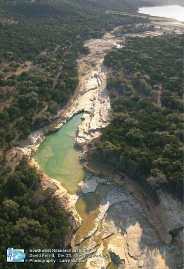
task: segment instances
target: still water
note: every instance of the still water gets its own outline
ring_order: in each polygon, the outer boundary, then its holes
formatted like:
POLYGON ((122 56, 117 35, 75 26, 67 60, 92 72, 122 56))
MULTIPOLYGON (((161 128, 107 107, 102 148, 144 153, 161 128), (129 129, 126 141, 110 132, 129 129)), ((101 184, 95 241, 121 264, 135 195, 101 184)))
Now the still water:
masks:
MULTIPOLYGON (((47 135, 44 140, 39 147, 38 151, 35 153, 34 157, 37 162, 45 173, 52 178, 56 179, 61 182, 65 189, 71 194, 76 194, 79 189, 80 189, 78 183, 84 179, 84 172, 79 162, 79 158, 80 150, 74 149, 74 139, 76 135, 76 131, 81 122, 81 114, 76 115, 58 130, 47 135)), ((108 194, 111 189, 110 185, 103 184, 99 184, 95 191, 91 192, 81 195, 76 204, 76 209, 82 219, 82 223, 75 235, 75 241, 81 238, 87 237, 89 232, 95 227, 95 220, 99 213, 99 208, 103 200, 108 194)), ((118 267, 112 260, 107 269, 117 269, 118 267)), ((77 263, 77 269, 82 269, 86 268, 84 263, 77 263)), ((101 236, 95 236, 94 239, 97 244, 102 240, 101 236)), ((80 245, 80 249, 84 247, 83 245, 80 245)), ((105 250, 106 254, 109 251, 105 250)))
POLYGON ((182 22, 184 22, 184 7, 177 5, 168 5, 166 6, 161 6, 149 7, 145 7, 139 8, 139 13, 148 14, 152 16, 164 17, 168 18, 172 18, 182 22))
POLYGON ((75 194, 78 188, 78 183, 84 178, 84 173, 82 168, 79 162, 79 155, 80 151, 74 147, 74 141, 75 133, 77 129, 81 122, 81 114, 76 115, 59 129, 60 130, 48 134, 44 140, 41 144, 38 150, 34 156, 35 159, 40 166, 44 172, 46 174, 50 177, 56 179, 61 182, 64 188, 71 194, 75 194))

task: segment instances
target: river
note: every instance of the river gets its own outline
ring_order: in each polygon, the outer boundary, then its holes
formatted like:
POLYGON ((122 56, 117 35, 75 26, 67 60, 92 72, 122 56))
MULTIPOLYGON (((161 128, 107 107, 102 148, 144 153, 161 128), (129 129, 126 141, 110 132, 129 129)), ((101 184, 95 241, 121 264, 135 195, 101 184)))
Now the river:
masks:
POLYGON ((74 149, 74 139, 77 127, 81 121, 81 114, 75 116, 70 120, 59 130, 53 133, 48 134, 40 146, 34 157, 40 166, 46 174, 59 180, 69 193, 75 194, 79 197, 76 203, 76 209, 82 219, 81 225, 75 234, 72 243, 76 249, 89 249, 85 253, 88 257, 85 264, 81 263, 77 263, 77 269, 92 268, 100 268, 117 269, 121 263, 129 264, 131 269, 138 264, 144 264, 145 268, 156 268, 149 264, 154 261, 163 266, 163 268, 167 268, 167 262, 173 265, 173 269, 175 264, 171 259, 176 253, 177 247, 174 243, 171 248, 165 246, 160 240, 157 233, 147 220, 145 214, 140 205, 130 193, 124 189, 120 189, 112 183, 106 178, 102 178, 88 174, 84 177, 84 173, 79 162, 79 150, 74 149))
POLYGON ((34 156, 35 159, 45 173, 50 177, 56 179, 61 182, 64 188, 71 194, 75 194, 78 188, 78 183, 82 180, 84 176, 84 172, 79 162, 79 155, 80 151, 73 146, 74 142, 75 133, 77 129, 81 122, 81 114, 77 114, 61 128, 59 130, 47 135, 34 156))
POLYGON ((165 5, 167 6, 163 6, 147 7, 143 7, 139 8, 139 13, 148 14, 152 16, 164 17, 168 18, 172 18, 182 22, 184 22, 184 7, 177 5, 165 5))
MULTIPOLYGON (((108 33, 101 39, 92 39, 85 42, 85 46, 90 47, 90 52, 88 55, 78 59, 80 82, 79 88, 80 96, 66 114, 67 119, 71 118, 58 131, 48 134, 40 146, 34 157, 45 173, 61 182, 71 196, 71 199, 76 200, 76 209, 82 220, 81 225, 74 235, 72 241, 73 249, 85 249, 85 253, 81 253, 79 258, 86 261, 83 263, 77 263, 77 269, 89 269, 102 268, 115 269, 120 268, 129 269, 133 268, 152 269, 160 268, 167 269, 177 269, 179 264, 181 264, 181 253, 175 241, 170 247, 162 243, 157 232, 149 222, 145 213, 139 202, 134 198, 130 191, 123 187, 119 187, 112 182, 110 177, 99 177, 84 172, 79 161, 79 156, 82 152, 74 147, 74 142, 81 147, 89 140, 99 135, 99 129, 108 124, 108 116, 110 113, 110 106, 108 94, 106 90, 106 75, 107 71, 103 64, 103 59, 108 50, 119 44, 123 44, 126 34, 121 37, 115 37, 113 33, 108 33), (83 110, 84 113, 73 116, 83 110)), ((159 27, 158 35, 162 33, 159 27)), ((170 228, 168 223, 166 230, 170 228)), ((139 33, 139 36, 146 36, 139 33)), ((149 31, 149 35, 153 34, 149 31)), ((155 218, 157 222, 157 216, 155 218)))

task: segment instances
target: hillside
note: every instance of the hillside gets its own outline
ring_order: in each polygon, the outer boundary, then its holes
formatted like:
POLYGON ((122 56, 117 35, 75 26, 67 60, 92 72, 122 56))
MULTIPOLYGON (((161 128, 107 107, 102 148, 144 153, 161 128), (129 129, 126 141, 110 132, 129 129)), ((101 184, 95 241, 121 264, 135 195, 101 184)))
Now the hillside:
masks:
POLYGON ((182 67, 182 36, 170 35, 166 35, 158 37, 133 38, 129 37, 126 40, 126 46, 121 49, 114 50, 107 54, 105 58, 104 63, 110 68, 107 87, 110 93, 111 102, 113 110, 112 120, 110 124, 102 130, 102 142, 98 144, 96 157, 104 162, 112 164, 129 176, 140 182, 147 181, 156 188, 163 187, 182 200, 183 190, 182 152, 183 142, 183 131, 182 127, 183 117, 182 84, 183 86, 182 67))
MULTIPOLYGON (((129 11, 132 7, 123 5, 118 1, 108 1, 108 5, 103 1, 38 1, 4 1, 0 0, 0 33, 1 37, 0 48, 0 160, 1 167, 0 176, 0 231, 1 245, 0 268, 9 269, 10 265, 6 261, 6 251, 8 247, 24 248, 27 254, 29 248, 58 248, 66 246, 73 232, 70 221, 70 214, 58 207, 57 200, 49 190, 42 191, 40 184, 42 177, 37 170, 29 165, 29 160, 23 158, 20 162, 20 156, 13 150, 17 140, 26 138, 34 130, 47 124, 55 116, 59 109, 63 108, 76 90, 78 83, 78 74, 76 59, 81 55, 88 53, 88 49, 83 46, 84 40, 96 37, 101 37, 105 31, 109 31, 119 24, 133 24, 135 20, 127 16, 105 14, 106 8, 115 8, 115 4, 124 11, 129 11)), ((18 264, 13 263, 10 268, 54 268, 54 264, 18 264)))
MULTIPOLYGON (((52 191, 41 189, 42 175, 33 167, 29 163, 29 159, 21 156, 14 149, 18 142, 28 137, 31 132, 49 124, 60 110, 66 106, 78 89, 79 81, 76 59, 88 54, 90 50, 84 46, 84 41, 93 38, 100 38, 108 31, 119 25, 123 25, 125 31, 135 31, 135 24, 150 21, 140 17, 107 13, 107 9, 125 12, 135 12, 139 5, 148 5, 154 1, 118 0, 26 0, 0 0, 0 159, 0 235, 1 243, 0 268, 6 269, 13 268, 56 268, 53 263, 49 264, 10 264, 6 263, 6 251, 8 247, 24 248, 27 254, 29 248, 59 248, 68 246, 71 237, 73 232, 69 213, 59 208, 57 200, 52 191)), ((163 187, 181 199, 182 193, 182 173, 181 169, 182 155, 181 151, 182 139, 182 102, 181 98, 182 78, 182 45, 181 37, 173 35, 155 38, 137 39, 129 38, 126 42, 127 46, 119 50, 114 50, 107 55, 104 62, 110 70, 108 82, 108 87, 114 112, 111 124, 103 131, 103 139, 98 147, 95 157, 113 165, 117 163, 117 168, 140 181, 146 180, 156 188, 163 187)))

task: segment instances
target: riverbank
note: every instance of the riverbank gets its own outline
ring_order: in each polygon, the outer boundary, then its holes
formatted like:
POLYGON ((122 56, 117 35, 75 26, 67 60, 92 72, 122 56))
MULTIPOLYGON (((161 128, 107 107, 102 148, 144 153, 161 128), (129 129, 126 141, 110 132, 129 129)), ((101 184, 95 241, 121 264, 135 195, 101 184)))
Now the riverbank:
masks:
POLYGON ((43 140, 45 134, 59 129, 70 119, 76 114, 83 112, 82 121, 81 125, 79 126, 75 142, 75 146, 81 148, 89 142, 92 138, 100 136, 100 129, 109 123, 109 116, 111 113, 110 101, 106 87, 107 68, 103 64, 103 59, 107 52, 113 48, 119 48, 125 45, 125 40, 127 36, 137 36, 141 37, 150 36, 157 36, 166 33, 171 33, 175 32, 178 34, 184 33, 184 29, 180 26, 184 24, 163 25, 162 21, 154 23, 154 19, 151 23, 155 26, 155 31, 148 31, 140 33, 135 33, 117 34, 118 27, 109 33, 106 33, 102 38, 92 39, 85 41, 84 46, 88 47, 90 52, 86 55, 80 55, 77 61, 79 80, 79 84, 74 94, 70 99, 67 105, 57 113, 58 114, 50 117, 49 124, 44 126, 30 134, 27 139, 16 141, 16 145, 24 150, 24 152, 30 155, 34 154, 43 140))
MULTIPOLYGON (((85 155, 82 159, 83 163, 83 166, 86 171, 95 175, 108 177, 111 181, 121 188, 121 187, 125 188, 133 194, 133 195, 139 202, 143 208, 146 215, 149 221, 155 228, 159 234, 162 242, 168 245, 172 244, 173 240, 172 236, 169 233, 170 231, 183 225, 182 212, 182 206, 180 202, 177 202, 177 206, 172 206, 168 209, 161 198, 159 203, 156 203, 140 185, 136 181, 131 179, 119 171, 111 168, 106 168, 103 164, 93 160, 92 154, 95 149, 93 145, 93 141, 91 141, 89 149, 82 154, 85 155), (175 212, 178 212, 178 216, 180 214, 181 217, 178 221, 174 218, 175 212)), ((171 195, 164 193, 160 189, 159 196, 163 198, 165 194, 171 205, 172 198, 171 195)), ((182 233, 176 238, 180 244, 181 247, 183 247, 181 241, 183 241, 182 237, 182 233)), ((97 142, 97 140, 94 141, 97 142)))
POLYGON ((49 177, 44 173, 36 161, 32 158, 30 160, 30 165, 36 167, 38 174, 39 172, 42 176, 41 183, 41 188, 42 190, 51 189, 54 193, 54 194, 57 198, 58 204, 60 208, 66 211, 71 213, 71 217, 69 218, 71 226, 73 231, 76 231, 81 224, 81 218, 77 212, 75 208, 75 204, 72 200, 70 196, 67 192, 65 188, 61 185, 61 183, 56 180, 49 177))
MULTIPOLYGON (((182 242, 179 242, 179 237, 172 238, 171 235, 164 230, 172 226, 171 220, 177 219, 173 216, 181 213, 178 209, 176 204, 172 205, 167 201, 172 201, 169 196, 164 193, 160 194, 161 200, 159 204, 155 204, 138 184, 122 174, 115 170, 104 167, 96 163, 91 160, 86 163, 83 157, 83 167, 90 172, 81 184, 80 198, 78 198, 76 205, 77 210, 82 217, 82 221, 81 225, 75 234, 72 241, 72 247, 75 249, 88 248, 93 256, 87 260, 85 267, 77 266, 77 268, 90 268, 103 266, 106 268, 111 261, 112 263, 112 256, 118 266, 127 266, 124 268, 155 268, 154 264, 164 269, 177 268, 182 268, 182 242), (111 252, 111 260, 103 257, 111 252), (85 200, 85 208, 81 209, 81 202, 85 200), (161 235, 163 244, 160 240, 161 235), (168 213, 170 207, 170 216, 168 213)), ((177 224, 181 224, 182 219, 178 219, 177 224)), ((90 149, 93 149, 90 142, 90 149)), ((111 264, 112 268, 116 268, 111 264)))

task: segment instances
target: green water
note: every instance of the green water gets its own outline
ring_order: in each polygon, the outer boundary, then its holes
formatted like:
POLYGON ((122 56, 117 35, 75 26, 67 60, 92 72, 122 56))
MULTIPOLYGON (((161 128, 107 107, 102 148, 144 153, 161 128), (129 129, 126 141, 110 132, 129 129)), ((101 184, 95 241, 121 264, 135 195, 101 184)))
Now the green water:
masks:
MULTIPOLYGON (((83 238, 88 236, 89 231, 91 231, 95 226, 95 220, 99 213, 99 207, 102 201, 106 196, 110 190, 111 189, 109 185, 103 184, 99 184, 97 187, 95 192, 92 192, 84 194, 78 199, 76 205, 76 209, 80 216, 81 216, 82 220, 81 226, 78 229, 75 234, 77 239, 78 238, 83 238)), ((78 243, 76 238, 76 240, 75 244, 78 243)))
POLYGON ((81 114, 76 115, 59 129, 59 130, 46 135, 46 137, 39 147, 39 148, 34 157, 37 162, 45 173, 50 177, 56 179, 61 182, 64 188, 71 194, 75 194, 78 188, 78 183, 82 180, 84 176, 84 172, 79 162, 79 156, 80 150, 73 147, 74 141, 75 133, 77 129, 81 122, 81 114))
MULTIPOLYGON (((102 202, 106 197, 111 189, 111 186, 106 184, 99 184, 94 192, 84 194, 77 200, 76 207, 77 212, 78 212, 82 219, 82 221, 81 225, 76 232, 75 235, 73 243, 80 249, 88 249, 91 244, 91 238, 96 244, 96 252, 97 250, 99 245, 103 245, 104 249, 103 254, 108 254, 109 251, 108 251, 107 247, 110 240, 110 238, 104 239, 103 241, 102 237, 103 233, 101 233, 101 232, 103 228, 100 223, 98 226, 98 230, 95 234, 88 238, 88 233, 95 227, 95 220, 99 214, 100 212, 99 207, 102 202), (80 243, 82 238, 86 238, 88 239, 86 239, 80 243)), ((118 267, 110 258, 110 264, 108 265, 108 269, 117 269, 118 267)), ((77 263, 76 268, 77 269, 86 269, 86 265, 82 263, 77 263)), ((93 267, 96 268, 101 268, 99 267, 93 267)))
POLYGON ((118 265, 114 263, 115 262, 111 260, 111 263, 108 265, 107 269, 118 269, 118 265))
MULTIPOLYGON (((46 174, 50 177, 56 179, 61 182, 65 189, 71 194, 75 194, 79 188, 78 184, 84 177, 84 172, 79 162, 79 158, 80 150, 73 147, 74 143, 75 133, 77 129, 81 122, 80 116, 82 115, 78 114, 65 124, 58 131, 50 133, 46 136, 44 140, 39 147, 38 151, 35 153, 34 157, 37 162, 44 172, 46 174)), ((99 184, 97 187, 95 192, 84 194, 79 198, 76 204, 76 209, 79 214, 82 218, 82 223, 75 235, 75 241, 77 242, 81 237, 84 238, 95 226, 95 220, 99 213, 99 206, 102 201, 106 196, 110 190, 110 186, 105 184, 99 184)), ((94 240, 98 245, 102 239, 102 235, 94 236, 94 240)), ((84 264, 77 263, 77 269, 82 269, 86 268, 84 264)), ((112 261, 108 268, 111 269, 117 269, 117 267, 112 261)), ((84 245, 88 242, 88 238, 87 240, 80 244, 80 248, 88 247, 84 245)))

